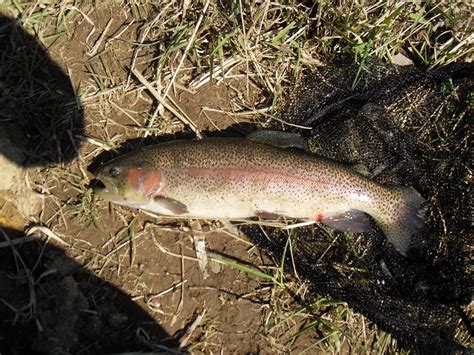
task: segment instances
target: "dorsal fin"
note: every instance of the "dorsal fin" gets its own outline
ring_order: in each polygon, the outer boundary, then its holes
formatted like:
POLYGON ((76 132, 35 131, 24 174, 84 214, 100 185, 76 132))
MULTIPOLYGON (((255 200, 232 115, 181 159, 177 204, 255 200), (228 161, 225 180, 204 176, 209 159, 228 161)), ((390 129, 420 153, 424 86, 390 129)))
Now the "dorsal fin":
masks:
POLYGON ((263 130, 259 130, 251 133, 246 136, 247 139, 283 148, 296 148, 304 150, 307 150, 307 141, 300 135, 296 133, 292 133, 283 131, 263 130))

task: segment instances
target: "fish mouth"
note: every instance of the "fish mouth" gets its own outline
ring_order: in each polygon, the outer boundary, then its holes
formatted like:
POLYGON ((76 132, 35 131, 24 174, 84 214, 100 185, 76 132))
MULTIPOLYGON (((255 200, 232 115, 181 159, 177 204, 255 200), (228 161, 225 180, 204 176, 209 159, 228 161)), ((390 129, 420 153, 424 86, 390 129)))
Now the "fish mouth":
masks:
POLYGON ((101 179, 100 177, 96 177, 95 179, 91 180, 90 187, 95 195, 106 201, 133 207, 140 208, 144 201, 138 200, 136 196, 128 197, 127 199, 127 194, 128 192, 118 188, 113 181, 109 181, 107 177, 101 179))
POLYGON ((91 181, 90 186, 95 194, 105 199, 110 199, 111 196, 117 194, 117 188, 107 181, 96 178, 91 181))
POLYGON ((92 188, 94 192, 94 193, 99 192, 107 188, 103 181, 102 181, 98 179, 92 179, 90 183, 90 188, 92 188))

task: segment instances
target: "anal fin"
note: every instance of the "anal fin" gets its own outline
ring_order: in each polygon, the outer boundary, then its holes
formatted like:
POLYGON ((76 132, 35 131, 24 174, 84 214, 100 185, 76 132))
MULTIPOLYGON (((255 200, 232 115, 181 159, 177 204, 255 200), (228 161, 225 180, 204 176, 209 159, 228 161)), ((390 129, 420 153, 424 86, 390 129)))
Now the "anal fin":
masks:
POLYGON ((358 233, 367 231, 370 226, 370 220, 367 214, 359 210, 349 210, 341 213, 325 215, 324 217, 320 219, 320 222, 338 231, 358 233))
POLYGON ((257 210, 259 211, 255 211, 255 216, 256 216, 263 219, 268 219, 275 220, 283 216, 279 214, 274 212, 270 212, 262 210, 257 210))

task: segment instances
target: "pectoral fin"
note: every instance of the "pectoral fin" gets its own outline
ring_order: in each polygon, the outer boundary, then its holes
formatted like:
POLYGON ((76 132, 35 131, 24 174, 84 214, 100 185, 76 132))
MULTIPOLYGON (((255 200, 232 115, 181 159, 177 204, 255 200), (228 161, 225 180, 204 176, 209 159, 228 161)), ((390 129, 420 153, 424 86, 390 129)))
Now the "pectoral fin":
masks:
POLYGON ((160 209, 167 210, 173 215, 181 215, 189 212, 187 206, 184 204, 174 199, 159 195, 157 195, 153 197, 154 204, 155 203, 160 209))
POLYGON ((350 210, 342 213, 335 214, 331 215, 327 215, 321 218, 320 222, 330 227, 339 231, 358 233, 367 231, 370 225, 370 220, 367 215, 363 212, 358 210, 350 210))
POLYGON ((305 150, 307 149, 307 141, 301 136, 299 134, 281 131, 265 130, 261 130, 250 133, 248 136, 247 134, 247 139, 283 148, 297 148, 305 150))

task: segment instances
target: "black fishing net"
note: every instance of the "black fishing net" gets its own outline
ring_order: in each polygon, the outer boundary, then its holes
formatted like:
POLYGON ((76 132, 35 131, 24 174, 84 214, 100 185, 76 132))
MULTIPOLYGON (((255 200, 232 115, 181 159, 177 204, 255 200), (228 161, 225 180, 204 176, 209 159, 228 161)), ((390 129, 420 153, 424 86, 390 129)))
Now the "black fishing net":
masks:
POLYGON ((311 150, 321 155, 350 164, 361 164, 373 178, 382 183, 414 186, 428 200, 427 227, 415 237, 408 258, 398 254, 384 238, 382 232, 375 227, 363 235, 338 234, 317 227, 299 230, 291 235, 293 263, 288 252, 284 253, 288 235, 274 230, 271 238, 266 238, 256 230, 250 231, 250 238, 280 261, 283 255, 288 260, 284 263, 291 269, 295 265, 298 275, 307 281, 312 293, 344 301, 395 337, 403 347, 422 352, 451 352, 465 349, 454 337, 460 329, 472 333, 472 328, 463 309, 471 300, 473 282, 470 250, 472 246, 471 231, 470 184, 471 142, 469 128, 474 66, 468 63, 451 65, 425 72, 412 67, 397 67, 370 61, 357 79, 357 65, 337 65, 309 73, 291 94, 280 114, 281 119, 290 123, 311 127, 311 131, 295 128, 293 130, 309 137, 311 150))

